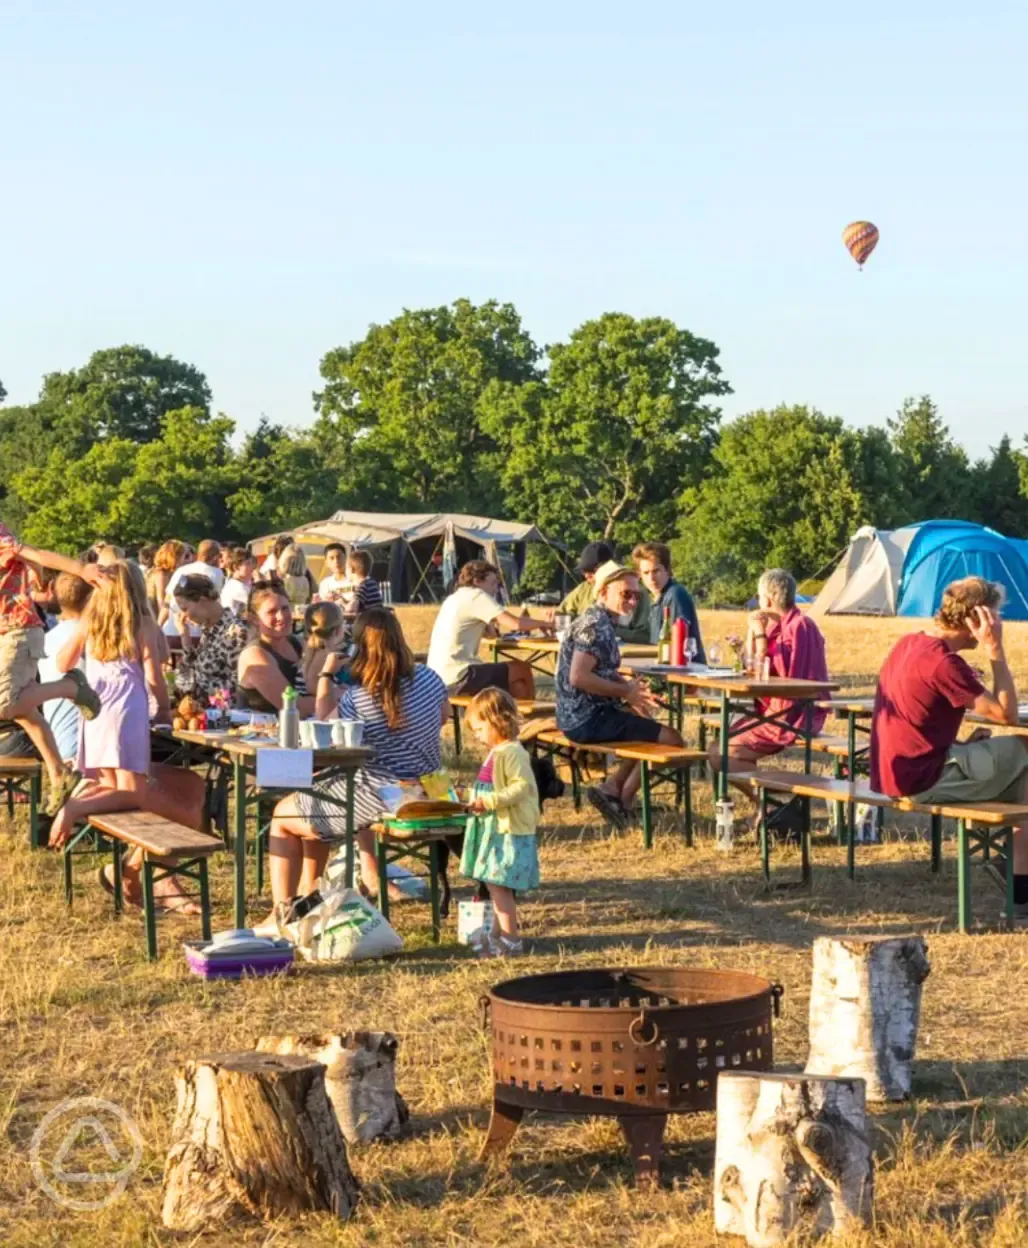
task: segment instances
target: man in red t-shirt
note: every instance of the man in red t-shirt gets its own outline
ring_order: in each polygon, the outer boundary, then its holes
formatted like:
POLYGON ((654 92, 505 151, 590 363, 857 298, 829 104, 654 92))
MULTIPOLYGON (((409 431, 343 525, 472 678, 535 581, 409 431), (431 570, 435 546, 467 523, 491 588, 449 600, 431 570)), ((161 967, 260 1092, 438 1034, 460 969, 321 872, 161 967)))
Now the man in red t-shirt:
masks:
POLYGON ((0 720, 12 720, 25 730, 46 766, 51 787, 47 810, 55 814, 74 788, 79 777, 63 765, 51 728, 39 709, 43 702, 56 698, 66 698, 82 708, 84 717, 94 718, 99 709, 99 700, 80 671, 71 671, 63 680, 41 684, 37 682, 38 660, 43 657, 43 628, 31 595, 29 563, 69 573, 96 585, 104 575, 97 565, 87 565, 54 552, 39 550, 24 545, 0 522, 0 720))
MULTIPOLYGON (((956 741, 967 710, 998 725, 1018 724, 1018 703, 1015 685, 1004 653, 1000 615, 1004 588, 976 576, 949 584, 931 630, 908 635, 897 642, 880 672, 875 701, 870 748, 871 786, 893 797, 907 796, 926 803, 1026 802, 1028 791, 1028 740, 1019 736, 992 737, 989 728, 978 728, 963 742, 956 741), (958 652, 979 648, 991 665, 994 691, 990 693, 958 652)), ((1028 917, 1028 829, 1018 828, 1014 838, 1015 905, 1020 917, 1028 917)))

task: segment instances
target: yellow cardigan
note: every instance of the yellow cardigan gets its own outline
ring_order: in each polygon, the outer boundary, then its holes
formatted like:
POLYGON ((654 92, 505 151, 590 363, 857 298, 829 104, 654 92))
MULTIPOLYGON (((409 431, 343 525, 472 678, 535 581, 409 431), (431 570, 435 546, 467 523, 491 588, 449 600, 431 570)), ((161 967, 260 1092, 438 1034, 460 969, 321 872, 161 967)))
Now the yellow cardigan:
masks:
POLYGON ((528 753, 518 740, 497 746, 493 752, 493 792, 483 796, 483 803, 488 811, 496 812, 498 829, 501 834, 534 835, 539 815, 538 793, 528 753))

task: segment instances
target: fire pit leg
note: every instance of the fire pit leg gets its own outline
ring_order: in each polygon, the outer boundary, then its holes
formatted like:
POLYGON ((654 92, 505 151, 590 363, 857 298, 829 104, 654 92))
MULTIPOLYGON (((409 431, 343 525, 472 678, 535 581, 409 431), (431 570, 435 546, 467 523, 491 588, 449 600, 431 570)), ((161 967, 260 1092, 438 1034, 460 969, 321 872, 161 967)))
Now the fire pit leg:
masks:
POLYGON ((667 1114, 647 1114, 643 1115, 628 1115, 618 1118, 632 1154, 635 1170, 635 1181, 638 1186, 659 1185, 659 1166, 662 1155, 662 1143, 667 1121, 667 1114))
POLYGON ((494 1098, 492 1112, 488 1132, 479 1156, 479 1161, 502 1154, 507 1150, 521 1120, 524 1112, 522 1108, 494 1098))

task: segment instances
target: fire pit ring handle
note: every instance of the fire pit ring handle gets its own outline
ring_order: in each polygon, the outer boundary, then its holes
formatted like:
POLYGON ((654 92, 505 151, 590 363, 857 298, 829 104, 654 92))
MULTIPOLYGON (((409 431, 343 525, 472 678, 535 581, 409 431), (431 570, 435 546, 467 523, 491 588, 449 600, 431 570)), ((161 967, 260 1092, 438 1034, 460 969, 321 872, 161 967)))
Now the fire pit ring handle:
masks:
POLYGON ((780 1018, 781 1012, 781 1000, 784 994, 784 986, 780 983, 775 983, 771 985, 771 990, 773 1009, 773 1015, 776 1020, 780 1018))
POLYGON ((479 998, 478 1002, 480 1013, 481 1026, 483 1031, 487 1031, 490 1029, 491 1013, 491 1000, 488 994, 482 994, 479 998))
POLYGON ((652 1046, 658 1040, 660 1033, 658 1025, 646 1012, 645 1008, 642 1008, 638 1017, 634 1018, 629 1025, 628 1034, 631 1041, 635 1044, 641 1046, 652 1046), (639 1033, 642 1027, 652 1028, 652 1035, 648 1038, 642 1038, 639 1033))

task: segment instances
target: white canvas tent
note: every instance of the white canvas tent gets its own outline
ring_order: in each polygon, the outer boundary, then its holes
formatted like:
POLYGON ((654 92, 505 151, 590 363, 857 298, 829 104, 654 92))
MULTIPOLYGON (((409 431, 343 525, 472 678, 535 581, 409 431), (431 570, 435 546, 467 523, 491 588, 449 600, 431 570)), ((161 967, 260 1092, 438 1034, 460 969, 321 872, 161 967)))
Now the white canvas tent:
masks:
POLYGON ((855 533, 847 550, 818 595, 810 610, 811 615, 842 614, 894 616, 897 612, 904 565, 908 549, 917 531, 913 526, 892 531, 881 531, 867 525, 855 533))
MULTIPOLYGON (((458 513, 382 513, 339 510, 326 519, 288 530, 308 556, 314 574, 318 576, 325 546, 336 541, 348 549, 367 549, 375 556, 375 578, 389 585, 393 602, 440 599, 459 564, 473 558, 485 558, 501 567, 508 592, 512 593, 523 571, 526 543, 537 542, 553 545, 535 525, 458 513), (443 557, 432 562, 436 553, 443 557)), ((251 541, 250 548, 260 555, 264 555, 280 534, 272 534, 251 541)))

